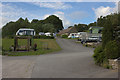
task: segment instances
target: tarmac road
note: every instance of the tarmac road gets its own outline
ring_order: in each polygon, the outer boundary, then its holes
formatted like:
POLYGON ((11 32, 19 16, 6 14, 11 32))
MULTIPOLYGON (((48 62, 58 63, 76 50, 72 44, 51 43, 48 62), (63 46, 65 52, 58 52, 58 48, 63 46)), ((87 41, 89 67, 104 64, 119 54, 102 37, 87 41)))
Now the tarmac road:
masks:
POLYGON ((7 56, 3 56, 2 61, 2 73, 3 71, 2 76, 4 78, 117 78, 118 76, 118 72, 114 70, 111 70, 105 69, 94 64, 93 57, 92 59, 93 51, 95 49, 91 48, 85 47, 80 44, 76 43, 75 44, 75 40, 65 39, 57 38, 56 40, 61 47, 62 49, 62 51, 58 52, 50 53, 52 54, 47 54, 36 56, 17 56, 13 57, 7 56))
POLYGON ((60 45, 62 49, 63 50, 54 54, 49 54, 37 56, 39 57, 37 59, 35 65, 32 72, 32 76, 30 77, 35 78, 117 78, 118 76, 118 72, 114 70, 111 70, 105 69, 101 67, 95 65, 92 57, 93 53, 93 48, 84 47, 83 45, 76 43, 75 44, 75 40, 73 40, 57 38, 58 39, 56 39, 59 45, 60 45))
POLYGON ((5 78, 31 78, 32 70, 34 66, 37 56, 3 56, 2 59, 2 77, 5 78))

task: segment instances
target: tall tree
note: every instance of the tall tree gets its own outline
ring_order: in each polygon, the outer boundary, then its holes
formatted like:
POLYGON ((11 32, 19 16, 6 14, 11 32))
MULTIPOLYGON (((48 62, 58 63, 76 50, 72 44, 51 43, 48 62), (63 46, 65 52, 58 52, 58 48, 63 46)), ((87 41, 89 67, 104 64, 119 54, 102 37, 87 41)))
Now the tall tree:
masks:
POLYGON ((103 34, 102 38, 103 44, 103 49, 108 42, 113 40, 114 39, 113 32, 114 31, 111 20, 110 19, 109 17, 108 19, 106 19, 103 30, 103 34))
POLYGON ((60 32, 58 31, 63 29, 63 27, 62 20, 58 19, 60 18, 54 15, 52 15, 48 17, 44 20, 44 23, 48 23, 53 24, 55 29, 56 29, 57 32, 60 32))

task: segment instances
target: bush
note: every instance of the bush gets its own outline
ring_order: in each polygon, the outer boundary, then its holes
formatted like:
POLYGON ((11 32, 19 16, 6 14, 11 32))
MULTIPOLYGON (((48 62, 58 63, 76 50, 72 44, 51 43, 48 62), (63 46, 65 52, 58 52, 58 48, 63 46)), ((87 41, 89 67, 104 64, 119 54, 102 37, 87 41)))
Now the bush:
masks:
POLYGON ((5 37, 1 37, 4 38, 13 39, 15 35, 9 35, 5 37))
POLYGON ((54 36, 50 36, 42 35, 37 35, 32 38, 37 39, 54 39, 54 36))
POLYGON ((112 69, 112 66, 109 65, 109 62, 107 58, 105 58, 103 62, 102 66, 107 69, 112 69))
POLYGON ((34 39, 39 39, 41 37, 38 35, 33 36, 34 39))
POLYGON ((119 48, 119 46, 116 41, 111 41, 107 43, 104 50, 105 54, 108 59, 113 59, 118 58, 120 53, 119 48))
POLYGON ((68 38, 68 35, 62 35, 62 38, 68 38))
POLYGON ((56 34, 57 38, 58 37, 62 36, 60 34, 56 34))
POLYGON ((104 54, 102 46, 101 45, 97 47, 94 51, 93 57, 95 61, 96 64, 101 65, 102 65, 103 62, 105 58, 105 54, 104 54))

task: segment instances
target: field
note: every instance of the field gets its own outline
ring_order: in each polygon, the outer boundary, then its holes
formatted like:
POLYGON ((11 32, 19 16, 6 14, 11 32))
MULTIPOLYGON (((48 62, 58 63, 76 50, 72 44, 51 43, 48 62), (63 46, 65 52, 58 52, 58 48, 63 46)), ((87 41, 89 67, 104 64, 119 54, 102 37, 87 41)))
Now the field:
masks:
MULTIPOLYGON (((30 51, 26 51, 22 52, 22 51, 17 52, 11 51, 13 52, 9 51, 11 46, 14 45, 14 40, 12 39, 2 39, 2 44, 3 54, 7 54, 9 56, 17 56, 32 55, 38 55, 52 52, 60 51, 61 49, 57 43, 55 39, 34 39, 33 42, 37 44, 37 51, 32 51, 34 50, 30 51), (48 49, 44 49, 46 48, 46 44, 48 49)), ((19 40, 19 45, 26 45, 26 42, 28 41, 24 40, 19 40)))

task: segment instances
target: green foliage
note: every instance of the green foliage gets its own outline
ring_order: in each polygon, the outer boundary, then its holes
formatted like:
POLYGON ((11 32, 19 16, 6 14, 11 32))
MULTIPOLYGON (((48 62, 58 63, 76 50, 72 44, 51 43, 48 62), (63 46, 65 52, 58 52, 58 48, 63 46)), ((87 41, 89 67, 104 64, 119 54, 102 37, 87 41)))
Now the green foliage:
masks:
POLYGON ((38 33, 43 31, 42 24, 39 22, 33 22, 30 24, 30 28, 34 29, 36 32, 37 35, 38 33))
POLYGON ((107 43, 104 50, 105 54, 108 59, 114 59, 119 57, 120 52, 119 48, 120 49, 117 42, 115 41, 111 41, 107 43))
POLYGON ((102 46, 100 46, 95 49, 93 57, 94 57, 95 63, 101 65, 106 68, 111 68, 111 66, 109 66, 108 61, 108 59, 114 59, 120 57, 120 49, 119 51, 120 47, 120 37, 119 39, 120 33, 119 34, 120 28, 120 22, 119 24, 120 20, 120 13, 118 14, 115 13, 115 14, 108 15, 104 17, 100 16, 102 17, 98 18, 97 22, 97 26, 104 27, 103 29, 102 36, 102 46))
POLYGON ((48 17, 44 20, 44 23, 48 23, 53 24, 55 29, 56 29, 57 32, 60 32, 58 31, 63 29, 63 25, 62 20, 58 19, 60 18, 54 15, 52 15, 48 17))
POLYGON ((108 18, 107 20, 106 18, 105 24, 103 30, 103 34, 102 38, 103 44, 103 49, 107 43, 108 42, 113 40, 114 38, 113 34, 113 30, 114 30, 110 20, 110 18, 108 18))
POLYGON ((57 37, 61 37, 61 35, 60 34, 56 34, 57 37))
POLYGON ((37 35, 33 37, 35 38, 33 39, 54 39, 54 36, 50 36, 42 35, 37 35))
POLYGON ((56 31, 53 24, 48 23, 43 25, 42 24, 43 32, 48 32, 55 33, 56 31))
POLYGON ((120 33, 119 34, 120 28, 120 13, 116 14, 118 13, 113 13, 115 14, 108 15, 103 17, 102 15, 101 17, 97 19, 97 26, 104 27, 103 30, 103 39, 102 37, 103 41, 102 39, 103 43, 103 46, 104 48, 107 43, 108 42, 113 40, 117 40, 115 41, 120 42, 120 37, 119 39, 120 33))
MULTIPOLYGON (((72 26, 76 28, 78 32, 83 32, 87 30, 88 30, 88 26, 85 24, 74 24, 76 25, 72 26)), ((72 27, 71 25, 69 28, 72 27)))
POLYGON ((97 26, 103 27, 106 22, 106 20, 110 19, 111 23, 113 26, 117 26, 120 25, 119 20, 120 22, 120 14, 114 13, 115 14, 108 15, 103 17, 102 15, 101 17, 97 19, 97 26))
POLYGON ((17 21, 15 22, 10 22, 5 25, 2 29, 2 37, 14 36, 18 29, 21 28, 29 28, 27 27, 31 24, 29 23, 27 17, 25 20, 21 18, 17 21))
POLYGON ((102 46, 101 45, 97 47, 94 51, 93 57, 95 61, 96 64, 101 65, 103 62, 105 58, 105 54, 104 54, 102 46))
POLYGON ((96 22, 88 24, 88 28, 90 28, 92 26, 96 26, 96 22))
POLYGON ((101 17, 97 19, 97 26, 103 27, 105 23, 106 19, 105 18, 107 17, 99 16, 101 17))
POLYGON ((2 36, 3 38, 11 36, 14 36, 18 29, 23 28, 30 28, 35 29, 36 33, 38 34, 40 32, 60 32, 58 31, 63 29, 62 19, 61 21, 57 16, 53 15, 50 16, 44 20, 40 20, 34 19, 31 21, 31 24, 26 17, 26 19, 19 18, 21 19, 19 19, 15 22, 11 22, 7 23, 4 27, 3 25, 2 32, 2 36))
POLYGON ((38 19, 34 19, 30 22, 32 23, 36 23, 40 21, 38 19))
MULTIPOLYGON (((59 45, 57 43, 55 39, 33 39, 33 43, 34 41, 37 45, 37 51, 32 51, 18 52, 13 52, 15 51, 10 52, 9 49, 11 45, 14 45, 14 40, 12 39, 2 39, 2 48, 5 50, 3 51, 2 52, 3 55, 14 56, 19 56, 32 55, 38 55, 42 54, 49 53, 57 51, 60 51, 61 49, 59 45), (44 45, 47 44, 48 44, 48 48, 50 49, 44 49, 44 45)), ((19 43, 21 44, 22 42, 22 44, 27 42, 24 40, 19 43)))
POLYGON ((68 35, 62 35, 62 38, 68 38, 68 35))

